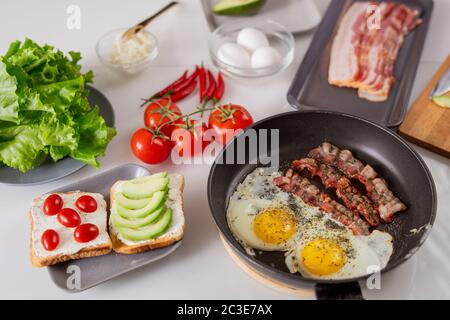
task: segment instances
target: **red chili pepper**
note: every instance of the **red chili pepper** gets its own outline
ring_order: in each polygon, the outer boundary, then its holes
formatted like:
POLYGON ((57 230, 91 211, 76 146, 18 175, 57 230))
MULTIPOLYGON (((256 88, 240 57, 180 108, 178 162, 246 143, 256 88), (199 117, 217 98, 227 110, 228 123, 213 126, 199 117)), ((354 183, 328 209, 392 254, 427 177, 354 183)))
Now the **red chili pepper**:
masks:
POLYGON ((197 65, 196 68, 194 72, 188 77, 187 78, 188 70, 185 71, 182 76, 175 81, 171 84, 148 99, 145 99, 143 103, 142 102, 141 107, 143 106, 150 101, 154 99, 161 98, 165 96, 170 96, 178 92, 178 91, 182 91, 192 83, 197 77, 199 73, 199 68, 197 65))
POLYGON ((195 89, 197 85, 197 80, 194 78, 187 86, 183 88, 178 91, 174 92, 170 97, 171 101, 173 102, 177 102, 183 99, 192 93, 195 89))
POLYGON ((204 98, 206 91, 206 72, 204 66, 202 65, 199 70, 199 85, 200 101, 201 103, 204 99, 204 98))
POLYGON ((210 70, 207 70, 208 82, 208 87, 205 93, 204 100, 205 103, 211 99, 213 98, 214 93, 216 89, 216 82, 214 76, 210 70))
POLYGON ((167 93, 170 95, 171 95, 179 91, 182 91, 184 88, 189 86, 197 77, 199 73, 199 69, 197 66, 193 73, 182 82, 172 87, 167 93))
POLYGON ((223 78, 221 73, 219 71, 217 79, 217 84, 216 89, 214 93, 213 98, 214 103, 215 103, 219 102, 222 98, 224 93, 225 86, 223 78))
POLYGON ((182 76, 160 91, 156 93, 149 98, 144 100, 140 107, 144 106, 145 104, 154 99, 160 98, 164 96, 172 89, 177 86, 178 86, 186 81, 188 70, 185 70, 182 76))
POLYGON ((186 78, 187 78, 188 70, 185 70, 185 71, 182 76, 166 87, 154 95, 153 95, 151 99, 158 98, 162 97, 163 96, 169 92, 170 90, 179 85, 185 82, 186 78))

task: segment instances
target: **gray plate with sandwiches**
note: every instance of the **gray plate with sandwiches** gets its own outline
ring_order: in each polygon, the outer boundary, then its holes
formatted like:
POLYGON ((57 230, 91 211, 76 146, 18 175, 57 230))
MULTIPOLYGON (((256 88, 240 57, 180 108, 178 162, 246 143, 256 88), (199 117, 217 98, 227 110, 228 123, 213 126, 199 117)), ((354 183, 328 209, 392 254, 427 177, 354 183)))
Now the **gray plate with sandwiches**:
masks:
POLYGON ((313 29, 320 23, 321 15, 316 5, 314 0, 266 0, 264 4, 259 11, 251 15, 242 16, 228 15, 219 15, 214 13, 213 10, 214 5, 219 1, 217 0, 202 0, 202 4, 205 16, 211 31, 224 24, 231 21, 248 20, 254 19, 261 20, 272 20, 281 23, 292 33, 302 33, 313 29))
POLYGON ((379 1, 333 0, 319 26, 287 94, 288 101, 295 109, 308 110, 316 109, 348 113, 373 121, 388 127, 398 126, 404 118, 431 17, 433 6, 433 0, 419 0, 379 1), (401 31, 393 31, 398 23, 402 26, 401 31), (353 27, 357 23, 362 24, 357 28, 353 27), (410 17, 402 20, 398 17, 410 17), (388 44, 395 44, 391 48, 388 44), (359 19, 359 16, 368 18, 359 19))
MULTIPOLYGON (((68 261, 53 265, 48 267, 49 274, 54 283, 63 290, 74 293, 82 291, 125 273, 153 262, 163 258, 172 253, 180 246, 182 241, 180 240, 170 245, 165 247, 134 254, 119 254, 113 251, 105 255, 68 261)), ((98 193, 104 196, 106 203, 110 202, 110 189, 118 180, 129 180, 150 175, 149 171, 143 167, 133 164, 128 164, 119 166, 100 174, 51 191, 50 193, 59 193, 80 190, 87 192, 98 193)))
MULTIPOLYGON (((32 185, 45 183, 57 180, 73 173, 84 167, 86 163, 68 157, 56 162, 47 160, 39 166, 24 173, 14 168, 0 165, 0 184, 15 185, 32 185)), ((98 105, 100 113, 108 126, 113 127, 114 125, 114 113, 111 104, 105 96, 98 90, 93 87, 89 86, 89 101, 92 106, 98 105)))

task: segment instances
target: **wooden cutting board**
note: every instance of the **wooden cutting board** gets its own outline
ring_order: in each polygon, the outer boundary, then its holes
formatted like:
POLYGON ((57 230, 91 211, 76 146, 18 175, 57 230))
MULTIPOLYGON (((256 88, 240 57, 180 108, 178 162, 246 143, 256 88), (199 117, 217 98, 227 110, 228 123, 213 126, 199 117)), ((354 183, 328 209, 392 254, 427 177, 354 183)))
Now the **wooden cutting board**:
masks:
MULTIPOLYGON (((437 106, 428 98, 430 92, 435 85, 450 67, 450 54, 427 86, 409 110, 402 124, 399 129, 399 133, 406 139, 414 143, 450 158, 450 109, 437 106)), ((450 92, 446 94, 450 96, 450 92)))

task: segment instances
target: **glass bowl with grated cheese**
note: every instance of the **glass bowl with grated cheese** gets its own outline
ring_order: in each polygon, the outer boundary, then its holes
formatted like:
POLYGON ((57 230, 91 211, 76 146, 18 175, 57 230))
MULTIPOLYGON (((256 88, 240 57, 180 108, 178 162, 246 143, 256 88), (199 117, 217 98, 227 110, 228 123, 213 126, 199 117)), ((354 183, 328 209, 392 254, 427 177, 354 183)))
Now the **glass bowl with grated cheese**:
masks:
POLYGON ((108 67, 112 69, 130 74, 135 74, 146 69, 158 55, 158 42, 156 37, 151 33, 143 29, 130 38, 122 37, 127 28, 121 28, 109 32, 101 37, 98 42, 96 48, 96 52, 101 62, 108 67))

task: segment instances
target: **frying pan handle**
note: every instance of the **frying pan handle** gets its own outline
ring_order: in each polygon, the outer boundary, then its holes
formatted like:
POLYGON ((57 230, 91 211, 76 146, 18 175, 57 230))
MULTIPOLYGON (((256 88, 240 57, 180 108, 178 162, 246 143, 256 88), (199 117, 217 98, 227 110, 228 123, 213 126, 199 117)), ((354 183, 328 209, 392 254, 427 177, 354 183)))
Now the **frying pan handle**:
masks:
POLYGON ((360 284, 356 281, 354 282, 339 284, 316 284, 315 288, 317 300, 364 300, 361 289, 360 284))

